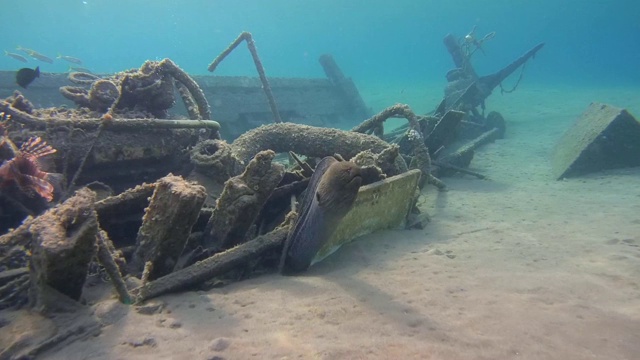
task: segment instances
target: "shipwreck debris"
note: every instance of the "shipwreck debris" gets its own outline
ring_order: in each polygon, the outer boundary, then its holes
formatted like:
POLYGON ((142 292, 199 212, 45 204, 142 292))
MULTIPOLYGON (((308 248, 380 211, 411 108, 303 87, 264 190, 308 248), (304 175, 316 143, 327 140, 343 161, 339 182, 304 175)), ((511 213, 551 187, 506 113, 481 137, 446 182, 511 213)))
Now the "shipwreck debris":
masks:
MULTIPOLYGON (((156 129, 207 129, 212 131, 216 131, 220 129, 220 123, 210 120, 187 120, 165 119, 139 118, 132 119, 120 118, 114 118, 104 122, 104 127, 109 130, 128 132, 141 132, 156 129)), ((101 118, 80 118, 68 119, 45 116, 39 117, 22 111, 5 101, 0 100, 0 111, 12 116, 14 122, 27 126, 31 129, 36 130, 43 130, 49 127, 70 127, 85 130, 94 130, 99 128, 103 122, 101 118)))
POLYGON ((71 198, 37 218, 29 228, 29 233, 32 255, 29 262, 31 285, 29 293, 30 305, 35 308, 45 312, 52 308, 56 308, 57 304, 51 302, 51 292, 57 292, 77 301, 81 296, 86 278, 89 264, 95 254, 95 240, 98 230, 98 223, 94 205, 95 201, 95 194, 87 189, 81 189, 71 198))
MULTIPOLYGON (((471 32, 459 40, 451 34, 445 36, 444 43, 453 60, 456 68, 448 72, 446 76, 448 83, 445 89, 445 96, 432 114, 428 116, 415 116, 420 127, 410 124, 396 129, 383 138, 388 141, 399 144, 403 156, 422 154, 422 156, 413 156, 413 167, 429 168, 424 178, 441 189, 446 187, 433 174, 441 176, 455 172, 472 175, 482 179, 487 176, 466 169, 473 157, 474 150, 486 143, 503 137, 505 133, 505 120, 498 112, 492 111, 485 117, 485 101, 496 87, 500 86, 503 92, 513 92, 522 79, 522 72, 512 90, 502 89, 502 82, 520 67, 524 71, 525 64, 545 45, 542 43, 537 45, 499 71, 485 76, 479 76, 473 67, 471 58, 478 50, 484 53, 482 46, 485 42, 494 38, 496 32, 491 32, 479 39, 475 36, 476 26, 471 32), (418 146, 417 136, 422 136, 426 149, 418 146)), ((380 119, 376 119, 377 115, 365 123, 363 128, 383 137, 382 127, 380 119)), ((397 113, 389 112, 393 115, 407 116, 397 113)))
MULTIPOLYGON (((469 141, 451 151, 447 149, 443 150, 442 154, 438 158, 438 162, 443 170, 443 172, 449 171, 458 172, 463 172, 471 173, 464 168, 468 167, 474 155, 474 151, 480 147, 499 138, 500 131, 497 127, 490 130, 485 132, 476 138, 469 141), (458 168, 464 169, 461 171, 458 168)), ((478 176, 472 173, 472 175, 482 178, 482 175, 478 176)))
MULTIPOLYGON (((148 112, 158 118, 168 118, 167 110, 175 104, 174 89, 174 81, 179 83, 188 90, 188 96, 185 104, 187 108, 195 103, 197 110, 193 109, 189 114, 198 115, 200 120, 211 120, 209 105, 204 94, 196 82, 185 72, 169 59, 164 59, 160 61, 147 61, 138 69, 121 72, 106 78, 99 78, 92 74, 81 74, 71 73, 69 80, 81 86, 64 86, 60 88, 61 94, 81 107, 85 107, 100 114, 109 114, 113 116, 115 112, 130 109, 134 109, 148 112), (90 84, 89 90, 82 86, 90 84)), ((187 94, 182 94, 183 100, 187 94)))
POLYGON ((131 304, 132 300, 122 276, 120 268, 116 262, 113 255, 116 251, 107 233, 103 230, 99 230, 97 234, 97 257, 99 262, 105 269, 118 295, 120 301, 124 304, 131 304))
MULTIPOLYGON (((305 114, 279 111, 250 33, 244 32, 209 65, 210 72, 244 40, 252 56, 275 123, 253 129, 228 142, 221 140, 220 124, 212 120, 204 89, 170 60, 148 61, 139 68, 104 77, 73 72, 68 78, 75 84, 60 91, 80 108, 36 108, 19 93, 0 102, 0 109, 11 115, 14 128, 8 130, 7 139, 19 139, 18 145, 37 135, 59 150, 56 164, 70 180, 69 193, 79 184, 102 181, 105 189, 122 190, 145 181, 154 181, 100 200, 87 188, 41 216, 25 219, 24 224, 0 239, 0 264, 10 269, 0 275, 0 308, 23 304, 27 287, 31 287, 31 305, 44 310, 79 309, 87 272, 107 273, 121 303, 137 303, 165 293, 193 287, 234 270, 274 269, 279 258, 284 272, 303 271, 347 241, 373 230, 416 224, 417 220, 406 221, 409 213, 415 213, 419 186, 423 181, 444 190, 445 186, 431 171, 449 169, 474 174, 465 169, 477 147, 504 132, 504 119, 495 112, 485 118, 477 109, 500 81, 535 54, 540 45, 500 72, 488 77, 478 77, 468 60, 493 34, 477 40, 472 31, 464 44, 451 45, 457 68, 448 75, 452 93, 447 93, 442 110, 428 116, 417 116, 407 104, 396 104, 371 117, 353 82, 342 73, 331 56, 325 55, 319 59, 328 78, 321 86, 333 86, 349 104, 349 112, 366 121, 348 131, 281 121, 304 118, 305 114), (168 173, 201 175, 212 182, 226 183, 221 191, 186 181, 168 173), (406 117, 408 125, 385 136, 383 123, 390 117, 406 117), (191 120, 169 118, 178 93, 191 120), (284 156, 276 161, 276 153, 305 155, 287 170, 284 156), (473 129, 466 144, 456 143, 463 127, 473 129), (215 207, 202 208, 207 195, 215 199, 215 207), (127 179, 130 183, 105 181, 115 178, 127 179), (142 284, 130 291, 126 284, 142 284), (297 207, 295 197, 303 199, 297 207)), ((229 128, 243 130, 268 118, 264 112, 237 110, 239 126, 229 128)), ((2 150, 14 157, 22 149, 8 145, 2 150)), ((243 85, 255 92, 256 79, 243 81, 243 85)))
POLYGON ((627 110, 601 103, 592 103, 585 111, 564 134, 557 143, 552 154, 552 171, 554 178, 560 179, 603 170, 627 167, 640 166, 640 122, 631 115, 627 110))
MULTIPOLYGON (((452 58, 456 67, 447 74, 447 79, 449 83, 445 90, 445 97, 436 109, 436 114, 443 114, 447 111, 452 109, 472 112, 475 117, 481 116, 477 110, 478 105, 484 110, 485 107, 484 102, 491 94, 494 88, 501 85, 502 82, 517 69, 525 65, 528 60, 534 57, 537 52, 544 46, 544 42, 535 46, 520 57, 500 70, 492 74, 484 76, 478 76, 471 63, 470 58, 473 52, 465 51, 458 40, 453 35, 449 34, 444 39, 444 43, 452 58)), ((514 87, 519 83, 521 77, 514 87)))
MULTIPOLYGON (((456 67, 448 72, 446 76, 448 83, 445 89, 445 96, 434 112, 435 116, 441 116, 452 110, 458 110, 463 112, 467 115, 460 120, 456 130, 457 138, 475 138, 494 128, 499 128, 499 137, 504 136, 505 128, 504 120, 498 112, 491 112, 486 118, 484 114, 485 108, 485 101, 499 85, 503 93, 513 92, 521 82, 526 64, 545 44, 540 43, 512 62, 495 73, 483 76, 479 76, 473 67, 471 60, 474 53, 479 50, 484 53, 482 46, 484 42, 494 38, 496 32, 491 32, 478 40, 475 35, 476 26, 472 31, 460 40, 451 34, 446 35, 443 41, 456 67), (519 68, 521 68, 521 72, 514 86, 509 90, 502 88, 502 82, 519 68)), ((454 164, 448 167, 447 172, 461 166, 454 164)), ((437 162, 446 167, 442 159, 436 158, 437 162)))
POLYGON ((208 72, 213 72, 217 67, 242 41, 246 41, 248 49, 249 49, 257 71, 274 118, 274 123, 281 123, 282 121, 280 114, 277 108, 273 94, 260 59, 251 33, 245 31, 240 34, 227 48, 212 61, 208 68, 208 72))
POLYGON ((204 187, 186 181, 178 176, 169 175, 158 180, 142 221, 136 241, 136 249, 133 256, 133 265, 138 273, 142 272, 147 262, 151 262, 152 268, 148 278, 152 280, 172 272, 196 221, 206 196, 204 187))
POLYGON ((282 247, 284 241, 290 228, 290 220, 285 220, 285 222, 271 232, 244 243, 225 251, 216 254, 192 265, 145 284, 138 288, 131 290, 137 304, 146 300, 163 294, 180 290, 199 284, 210 279, 215 276, 220 275, 236 267, 269 251, 277 250, 282 247))
MULTIPOLYGON (((315 78, 280 78, 268 77, 269 85, 277 102, 279 115, 283 121, 325 127, 334 126, 346 122, 354 122, 369 117, 369 113, 364 115, 359 111, 361 100, 359 93, 353 98, 346 97, 340 84, 327 76, 315 78)), ((261 125, 273 122, 273 116, 265 94, 262 82, 258 76, 221 76, 215 75, 191 75, 205 95, 212 108, 212 117, 220 123, 221 128, 218 134, 222 134, 227 141, 231 141, 246 131, 261 125)), ((87 108, 74 109, 75 102, 68 100, 60 95, 59 88, 68 85, 89 89, 92 83, 101 78, 100 76, 76 72, 74 73, 48 73, 46 78, 39 79, 38 87, 30 87, 29 99, 37 110, 37 117, 48 117, 40 111, 54 104, 60 104, 59 108, 46 111, 53 115, 57 112, 52 118, 63 119, 73 110, 74 117, 100 119, 104 114, 91 111, 87 108)), ((170 118, 161 120, 175 120, 183 116, 189 119, 200 119, 198 107, 187 92, 187 97, 183 96, 183 87, 179 82, 173 81, 183 101, 177 101, 175 106, 170 109, 170 118)), ((13 79, 16 72, 0 71, 0 97, 10 96, 14 91, 13 79)), ((130 118, 141 118, 142 112, 118 109, 115 120, 125 117, 130 118)), ((216 138, 213 130, 210 138, 216 138)), ((100 75, 106 79, 111 75, 100 75)), ((358 92, 354 86, 353 91, 358 92)), ((151 115, 147 113, 144 118, 151 115)))
POLYGON ((350 104, 352 116, 356 119, 361 119, 371 117, 371 111, 365 104, 352 79, 345 76, 335 61, 332 55, 328 54, 324 54, 320 56, 319 61, 328 79, 339 89, 342 94, 349 101, 346 103, 350 104))
MULTIPOLYGON (((390 144, 374 136, 370 135, 330 128, 325 128, 289 123, 282 123, 263 126, 247 132, 238 138, 231 144, 233 152, 240 161, 246 161, 259 151, 270 149, 278 153, 291 151, 311 157, 321 158, 338 154, 348 160, 362 151, 368 150, 378 153, 388 148, 390 144)), ((396 166, 394 174, 403 172, 407 170, 406 164, 401 157, 396 157, 393 164, 396 166)))
POLYGON ((477 25, 475 25, 469 33, 461 40, 459 42, 463 53, 466 58, 470 59, 474 53, 478 50, 484 54, 485 54, 483 47, 483 45, 485 42, 494 38, 497 32, 493 31, 488 33, 484 36, 482 38, 478 39, 476 35, 477 25))
POLYGON ((368 119, 352 129, 355 132, 372 132, 382 139, 384 134, 383 123, 389 118, 395 116, 401 116, 408 120, 408 130, 405 134, 411 145, 413 156, 410 161, 409 168, 416 168, 420 169, 423 175, 422 180, 432 184, 442 190, 446 188, 445 184, 431 174, 431 158, 419 123, 415 114, 407 104, 397 104, 384 109, 379 113, 368 119))
POLYGON ((368 119, 363 121, 362 123, 351 129, 351 131, 362 133, 373 133, 382 139, 384 134, 383 124, 386 120, 392 117, 399 116, 404 117, 409 123, 408 127, 411 129, 420 129, 416 115, 407 104, 396 104, 386 108, 368 119))
POLYGON ((154 191, 157 183, 144 183, 124 191, 117 195, 109 196, 96 202, 95 206, 101 226, 109 235, 116 247, 121 248, 127 245, 132 245, 133 240, 128 244, 125 239, 135 239, 142 221, 145 210, 154 191))
POLYGON ((244 161, 241 160, 234 154, 233 147, 225 141, 219 140, 208 139, 199 142, 190 150, 190 160, 194 167, 196 172, 204 175, 220 183, 224 183, 228 179, 239 174, 243 171, 243 167, 244 161))
POLYGON ((184 150, 197 142, 201 130, 205 130, 213 135, 218 134, 219 123, 209 120, 132 119, 124 118, 115 119, 105 115, 102 119, 90 117, 97 115, 79 109, 71 110, 33 109, 28 113, 13 106, 14 101, 0 101, 0 110, 12 117, 7 132, 9 137, 18 142, 25 142, 30 137, 39 136, 58 151, 52 158, 69 183, 68 191, 75 190, 72 185, 88 183, 97 180, 108 184, 119 192, 151 178, 152 181, 171 172, 176 173, 183 171, 184 163, 188 158, 188 152, 184 150))
MULTIPOLYGON (((366 231, 400 225, 415 204, 418 177, 442 186, 431 174, 432 164, 426 138, 432 132, 442 138, 445 127, 429 128, 407 105, 397 104, 367 121, 357 130, 378 135, 282 122, 283 117, 289 121, 308 121, 306 112, 279 111, 250 33, 244 32, 208 67, 211 72, 242 40, 247 42, 275 123, 249 131, 228 143, 221 139, 220 124, 212 120, 207 98, 199 84, 169 59, 145 62, 141 67, 108 76, 78 73, 68 75, 73 85, 60 87, 60 92, 78 107, 37 108, 19 93, 0 101, 0 110, 11 116, 11 122, 2 122, 1 155, 8 161, 0 173, 1 180, 24 190, 31 180, 38 186, 33 192, 53 207, 41 215, 35 210, 15 229, 0 238, 0 308, 29 305, 45 315, 55 311, 55 322, 36 335, 43 340, 25 342, 25 337, 9 343, 0 356, 33 356, 62 343, 97 334, 101 325, 86 303, 92 303, 92 289, 105 290, 99 278, 114 288, 121 304, 137 303, 168 292, 190 288, 218 277, 275 270, 281 257, 287 270, 304 271, 336 230, 341 233, 330 250, 366 231), (52 193, 48 174, 39 168, 25 179, 9 176, 13 159, 23 156, 34 162, 56 149, 52 165, 61 170, 67 185, 65 197, 52 193), (404 116, 409 123, 404 135, 410 150, 405 160, 399 146, 383 140, 382 123, 390 116, 404 116), (166 173, 185 175, 191 173, 224 184, 224 189, 205 187, 166 173), (371 205, 379 210, 375 220, 357 212, 345 223, 354 202, 363 210, 371 205), (289 153, 293 151, 307 157, 286 170, 284 156, 276 160, 276 153, 289 153), (179 95, 190 121, 169 113, 179 95), (290 246, 284 250, 285 241, 296 226, 319 231, 290 237, 290 246), (296 225, 295 197, 304 197, 296 225), (215 199, 215 208, 202 208, 207 195, 215 199), (387 178, 369 188, 366 198, 361 186, 387 178), (115 196, 110 194, 150 181, 115 196), (99 199, 89 186, 105 193, 99 199), (408 171, 407 162, 418 170, 408 171), (77 186, 84 186, 68 199, 77 186)), ((330 54, 319 58, 329 80, 307 79, 302 83, 315 85, 304 100, 316 107, 315 101, 328 101, 330 110, 313 124, 368 118, 369 113, 352 80, 344 76, 330 54)), ((263 111, 236 110, 242 131, 268 118, 263 111)), ((241 80, 243 93, 255 91, 255 79, 241 80)), ((288 79, 273 79, 290 93, 297 92, 288 79)), ((283 96, 283 101, 293 108, 298 104, 283 96)), ((444 118, 457 118, 455 110, 444 118)), ((52 84, 50 76, 41 85, 52 84)))
POLYGON ((266 150, 256 154, 246 167, 241 175, 233 177, 226 181, 223 191, 217 201, 216 206, 207 224, 203 240, 204 247, 218 250, 230 248, 246 241, 248 232, 264 205, 284 176, 284 166, 272 161, 275 155, 274 151, 266 150))
MULTIPOLYGON (((18 307, 28 303, 28 299, 27 294, 30 283, 29 271, 27 267, 23 267, 19 268, 9 269, 0 273, 0 310, 13 307, 18 307)), ((19 251, 22 249, 14 249, 19 251)))

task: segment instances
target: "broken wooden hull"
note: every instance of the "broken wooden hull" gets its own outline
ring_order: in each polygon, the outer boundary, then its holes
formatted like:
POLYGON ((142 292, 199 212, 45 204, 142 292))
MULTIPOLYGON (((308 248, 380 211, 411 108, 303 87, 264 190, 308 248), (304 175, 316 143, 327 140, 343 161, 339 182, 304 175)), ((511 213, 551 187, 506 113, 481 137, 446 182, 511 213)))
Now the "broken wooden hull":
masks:
MULTIPOLYGON (((346 77, 337 82, 327 78, 268 78, 278 109, 283 121, 317 126, 330 127, 344 122, 357 123, 370 116, 370 111, 365 106, 352 81, 346 77)), ((213 119, 220 123, 222 137, 229 141, 234 139, 246 131, 264 124, 273 123, 273 116, 259 78, 238 76, 207 76, 192 76, 203 91, 210 105, 213 119)), ((71 85, 66 73, 46 73, 26 89, 19 88, 15 83, 15 71, 0 71, 0 98, 5 98, 13 94, 14 90, 21 90, 26 98, 33 103, 36 108, 43 108, 64 105, 71 107, 76 106, 60 94, 59 87, 71 85)), ((177 116, 187 116, 187 112, 182 102, 176 102, 170 113, 177 116)))

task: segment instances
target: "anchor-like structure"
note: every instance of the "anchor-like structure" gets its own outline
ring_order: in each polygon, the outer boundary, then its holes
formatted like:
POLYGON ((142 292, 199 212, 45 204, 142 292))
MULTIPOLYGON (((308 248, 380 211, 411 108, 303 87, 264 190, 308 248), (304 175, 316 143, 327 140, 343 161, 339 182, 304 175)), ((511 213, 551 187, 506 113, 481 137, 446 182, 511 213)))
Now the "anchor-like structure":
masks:
POLYGON ((477 107, 479 106, 484 110, 484 104, 485 100, 492 92, 504 80, 516 70, 522 66, 538 52, 544 45, 544 43, 540 43, 502 69, 492 74, 484 76, 478 76, 473 67, 470 60, 473 52, 465 51, 458 40, 453 35, 449 34, 444 39, 444 43, 453 60, 456 68, 448 72, 446 76, 449 82, 445 89, 445 97, 435 111, 436 115, 442 115, 450 110, 458 110, 471 113, 475 119, 484 117, 478 112, 477 107))

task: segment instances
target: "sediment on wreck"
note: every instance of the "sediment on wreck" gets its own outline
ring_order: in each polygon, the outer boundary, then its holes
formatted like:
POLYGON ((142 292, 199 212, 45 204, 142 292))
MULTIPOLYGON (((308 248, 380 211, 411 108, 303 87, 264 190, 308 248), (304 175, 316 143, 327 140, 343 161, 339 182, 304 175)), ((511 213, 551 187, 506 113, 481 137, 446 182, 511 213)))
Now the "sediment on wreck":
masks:
POLYGON ((278 153, 291 151, 311 157, 321 158, 335 154, 339 154, 346 159, 353 157, 359 152, 365 150, 370 150, 374 152, 380 152, 390 145, 388 143, 374 136, 336 129, 315 127, 311 126, 291 123, 281 123, 262 126, 247 132, 236 139, 231 145, 237 157, 243 161, 247 161, 258 152, 264 150, 272 150, 278 153))
POLYGON ((51 289, 76 301, 80 299, 90 263, 96 251, 95 240, 98 229, 97 217, 94 206, 95 200, 95 193, 87 189, 81 189, 72 197, 68 200, 35 219, 28 230, 30 238, 32 255, 29 263, 31 283, 29 294, 29 302, 32 307, 44 311, 57 305, 50 300, 51 289))
POLYGON ((206 227, 203 243, 207 248, 224 249, 231 247, 246 241, 248 232, 264 205, 284 176, 284 166, 273 162, 275 154, 272 150, 258 152, 249 163, 242 174, 227 180, 206 227))
POLYGON ((177 176, 169 175, 156 182, 155 189, 145 213, 136 241, 136 250, 133 257, 133 264, 137 272, 141 272, 147 262, 151 262, 152 269, 148 278, 152 280, 172 272, 193 227, 198 218, 200 210, 206 197, 206 193, 204 187, 189 182, 177 176))
POLYGON ((145 284, 138 288, 131 290, 137 304, 151 298, 164 294, 181 290, 201 283, 233 269, 238 266, 267 252, 281 248, 291 227, 290 220, 286 220, 281 226, 266 234, 227 250, 216 254, 192 265, 145 284))
POLYGON ((293 152, 312 158, 321 158, 328 156, 339 155, 346 159, 350 159, 362 152, 369 152, 379 154, 375 165, 380 167, 389 177, 407 171, 407 164, 398 151, 397 146, 389 143, 375 136, 356 132, 291 123, 279 123, 259 127, 245 133, 230 144, 224 141, 216 140, 206 140, 201 142, 191 150, 191 161, 195 167, 195 171, 211 177, 221 183, 242 172, 245 164, 260 151, 271 150, 277 153, 284 153, 293 152))
POLYGON ((177 87, 186 107, 195 106, 189 114, 196 117, 192 119, 210 120, 211 116, 209 104, 202 90, 194 80, 170 59, 166 58, 160 61, 146 61, 139 69, 120 72, 105 78, 101 78, 92 74, 82 73, 73 73, 69 74, 69 80, 81 86, 61 86, 60 93, 65 97, 80 106, 112 117, 118 111, 137 108, 150 113, 159 118, 166 118, 168 109, 175 105, 174 82, 177 87), (88 90, 83 86, 89 86, 88 90))

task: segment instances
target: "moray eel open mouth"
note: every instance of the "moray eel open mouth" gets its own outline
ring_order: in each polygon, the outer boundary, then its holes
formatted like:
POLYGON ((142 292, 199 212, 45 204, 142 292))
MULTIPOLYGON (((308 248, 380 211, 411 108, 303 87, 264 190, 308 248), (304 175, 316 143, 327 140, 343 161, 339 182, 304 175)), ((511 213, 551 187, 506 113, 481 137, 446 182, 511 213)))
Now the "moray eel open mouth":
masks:
POLYGON ((288 274, 304 271, 309 267, 316 254, 329 239, 342 219, 351 209, 363 180, 359 166, 351 162, 345 161, 339 161, 332 157, 325 157, 317 166, 308 186, 307 191, 301 203, 298 218, 286 241, 281 264, 281 271, 288 274))

